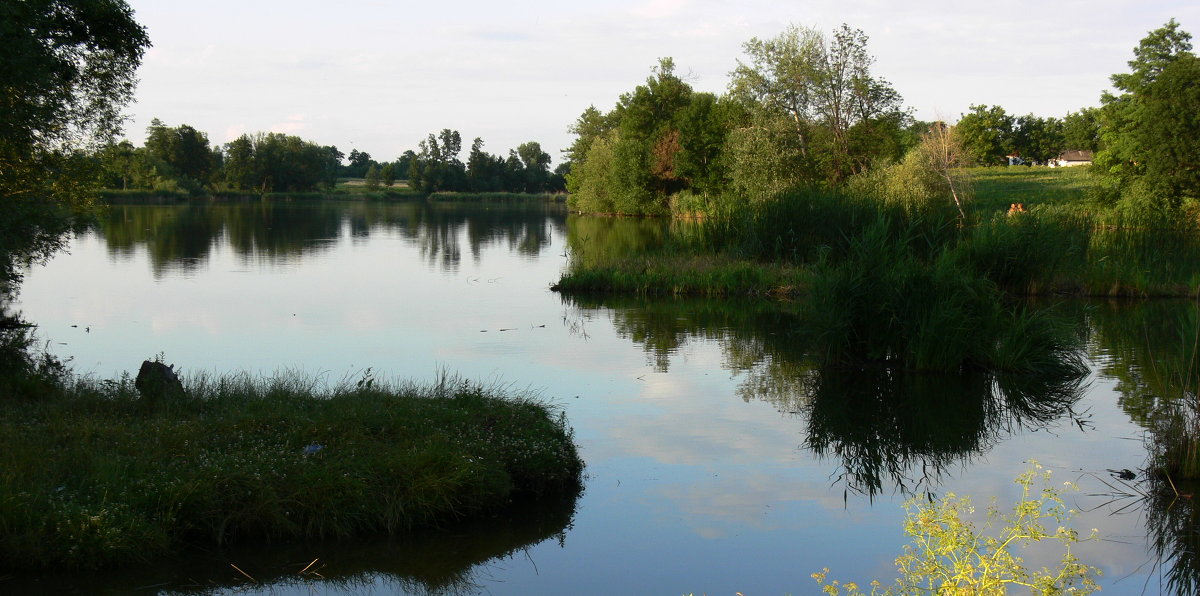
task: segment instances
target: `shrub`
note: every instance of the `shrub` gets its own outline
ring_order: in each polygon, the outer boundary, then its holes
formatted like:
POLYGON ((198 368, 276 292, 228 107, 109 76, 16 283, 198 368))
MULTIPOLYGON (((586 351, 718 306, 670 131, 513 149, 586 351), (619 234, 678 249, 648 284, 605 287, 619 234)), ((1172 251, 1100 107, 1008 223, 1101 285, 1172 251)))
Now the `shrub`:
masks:
MULTIPOLYGON (((1094 579, 1101 571, 1080 562, 1070 548, 1081 540, 1076 530, 1064 525, 1074 512, 1066 508, 1058 490, 1050 486, 1051 473, 1032 461, 1032 467, 1015 480, 1023 488, 1021 499, 1009 513, 1003 513, 994 504, 989 509, 984 531, 980 531, 968 518, 975 512, 969 498, 950 493, 929 505, 913 499, 906 504, 905 533, 913 539, 896 562, 900 576, 892 586, 885 588, 877 581, 872 583, 871 594, 1005 594, 1009 588, 1025 587, 1035 594, 1087 594, 1100 589, 1094 579), (1056 569, 1029 570, 1025 565, 1018 548, 1048 539, 1060 542, 1066 548, 1060 563, 1056 569), (1000 529, 995 535, 985 532, 998 524, 1000 529), (1034 482, 1042 480, 1043 487, 1035 491, 1034 482)), ((857 584, 850 582, 827 581, 829 569, 811 575, 831 596, 864 594, 857 584)))

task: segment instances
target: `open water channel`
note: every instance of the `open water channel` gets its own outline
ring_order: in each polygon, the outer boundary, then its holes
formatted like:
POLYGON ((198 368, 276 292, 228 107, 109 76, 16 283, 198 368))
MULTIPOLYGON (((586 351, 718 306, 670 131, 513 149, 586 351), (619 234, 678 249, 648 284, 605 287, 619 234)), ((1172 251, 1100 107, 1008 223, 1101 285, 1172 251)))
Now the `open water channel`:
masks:
POLYGON ((666 221, 569 216, 561 205, 331 202, 256 203, 113 206, 96 230, 82 234, 48 264, 32 269, 21 289, 19 308, 54 353, 70 360, 76 372, 106 378, 135 373, 141 361, 159 354, 188 373, 298 371, 334 383, 362 378, 434 380, 442 371, 538 394, 566 412, 587 465, 586 490, 575 503, 399 539, 327 544, 278 544, 188 555, 184 561, 82 577, 12 577, 0 582, 0 590, 91 593, 187 593, 744 594, 748 596, 817 593, 811 573, 829 567, 832 579, 891 582, 904 543, 902 503, 913 495, 971 494, 982 510, 993 496, 1004 507, 1020 495, 1013 479, 1035 459, 1082 488, 1067 499, 1080 512, 1071 525, 1100 538, 1075 547, 1081 560, 1102 569, 1105 595, 1196 591, 1195 512, 1190 499, 1167 505, 1114 489, 1109 469, 1139 472, 1146 462, 1146 429, 1179 389, 1151 374, 1178 353, 1178 317, 1196 317, 1195 302, 1062 304, 1080 322, 1080 345, 1094 373, 1076 382, 816 370, 788 341, 789 329, 801 324, 788 304, 776 302, 564 297, 549 290, 573 255, 625 250, 657 241, 672 228, 666 221), (322 578, 297 573, 315 558, 322 578))

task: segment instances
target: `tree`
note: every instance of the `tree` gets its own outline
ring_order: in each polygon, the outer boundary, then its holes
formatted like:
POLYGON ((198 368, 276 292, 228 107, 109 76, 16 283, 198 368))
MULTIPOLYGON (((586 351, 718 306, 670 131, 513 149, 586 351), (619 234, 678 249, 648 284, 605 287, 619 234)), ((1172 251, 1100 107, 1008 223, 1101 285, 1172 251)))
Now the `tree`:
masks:
POLYGON ((607 114, 603 114, 593 106, 589 106, 569 129, 571 133, 576 135, 576 139, 569 148, 564 151, 567 163, 581 162, 585 157, 592 143, 616 127, 618 117, 616 111, 607 114))
POLYGON ((113 138, 121 123, 120 109, 131 99, 136 82, 135 72, 150 42, 144 28, 134 20, 132 11, 123 0, 41 0, 0 3, 0 120, 0 207, 5 211, 0 220, 0 284, 17 279, 20 264, 47 257, 58 249, 72 222, 71 210, 87 209, 95 192, 97 176, 93 162, 79 152, 98 149, 113 138))
POLYGON ((1171 211, 1189 200, 1200 199, 1200 147, 1196 146, 1195 139, 1200 137, 1200 90, 1195 83, 1200 77, 1200 62, 1191 51, 1190 36, 1172 19, 1166 25, 1149 33, 1134 50, 1134 59, 1129 62, 1130 72, 1114 74, 1111 80, 1121 95, 1104 94, 1100 114, 1103 149, 1095 158, 1097 169, 1111 181, 1122 202, 1156 211, 1171 211))
POLYGON ((897 156, 896 141, 907 116, 901 108, 901 98, 886 80, 871 76, 870 68, 875 59, 867 52, 868 35, 844 24, 829 37, 814 29, 791 26, 777 37, 766 40, 753 39, 742 46, 750 61, 748 65, 740 61, 732 74, 730 93, 746 105, 791 121, 796 141, 787 143, 798 148, 802 162, 820 169, 820 178, 834 184, 866 168, 873 159, 885 154, 897 156))
POLYGON ((373 163, 369 165, 364 177, 365 186, 368 191, 374 191, 378 190, 381 176, 378 168, 373 163))
POLYGON ((431 193, 444 190, 464 190, 467 182, 466 169, 457 156, 461 149, 461 136, 458 131, 443 129, 438 135, 430 134, 419 143, 420 152, 411 160, 409 170, 409 186, 422 192, 431 193))
POLYGON ((1069 112, 1062 121, 1062 130, 1064 138, 1064 148, 1068 150, 1081 150, 1096 151, 1100 149, 1099 108, 1084 108, 1076 112, 1069 112))
POLYGON ((535 141, 530 141, 517 146, 516 153, 523 166, 525 182, 524 192, 543 192, 548 185, 550 174, 549 168, 551 161, 550 155, 542 151, 540 144, 535 141))
POLYGON ((367 170, 373 162, 370 154, 366 152, 360 152, 353 148, 347 158, 349 163, 343 170, 344 176, 352 178, 361 178, 365 176, 367 170))
POLYGON ((1052 117, 1048 118, 1042 118, 1029 114, 1015 119, 1012 132, 1010 145, 1013 151, 1025 161, 1040 164, 1044 164, 1067 149, 1062 121, 1052 117))
POLYGON ((165 178, 173 178, 180 181, 180 186, 197 191, 208 182, 217 165, 206 134, 186 124, 175 127, 167 127, 159 119, 154 118, 147 130, 147 137, 144 147, 149 157, 169 166, 169 171, 159 173, 165 178))
MULTIPOLYGON (((665 214, 668 210, 669 196, 688 187, 677 168, 677 158, 682 146, 675 116, 691 102, 692 88, 674 73, 674 61, 662 57, 644 84, 621 96, 613 111, 601 118, 590 108, 579 121, 587 124, 587 130, 577 127, 580 136, 572 146, 574 151, 587 145, 584 160, 575 153, 570 176, 566 179, 568 188, 588 188, 588 197, 603 197, 603 200, 586 199, 584 203, 603 205, 606 211, 630 214, 665 214), (593 153, 612 163, 610 170, 586 166, 593 153), (607 141, 601 150, 595 149, 602 139, 607 141), (585 142, 585 134, 600 134, 585 142)), ((572 205, 582 209, 581 204, 573 201, 572 205)))
POLYGON ((972 105, 969 112, 961 117, 955 128, 971 162, 977 165, 998 165, 1007 164, 1006 156, 1012 152, 1011 140, 1014 121, 1001 106, 972 105))

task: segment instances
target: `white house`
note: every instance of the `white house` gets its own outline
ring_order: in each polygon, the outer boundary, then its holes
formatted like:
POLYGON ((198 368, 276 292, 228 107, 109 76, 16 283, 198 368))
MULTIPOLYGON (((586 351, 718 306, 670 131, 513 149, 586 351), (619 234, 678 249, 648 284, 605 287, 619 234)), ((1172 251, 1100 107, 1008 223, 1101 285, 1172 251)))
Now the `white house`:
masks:
POLYGON ((1081 150, 1071 150, 1069 151, 1064 151, 1055 158, 1051 159, 1048 165, 1051 167, 1066 167, 1091 164, 1093 160, 1093 152, 1081 150))

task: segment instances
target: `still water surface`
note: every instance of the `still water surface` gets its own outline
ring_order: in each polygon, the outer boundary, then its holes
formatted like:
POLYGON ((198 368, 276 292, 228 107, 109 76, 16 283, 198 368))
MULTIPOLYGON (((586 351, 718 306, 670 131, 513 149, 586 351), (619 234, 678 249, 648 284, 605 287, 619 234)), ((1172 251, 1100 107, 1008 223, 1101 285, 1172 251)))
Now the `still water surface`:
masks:
POLYGON ((107 378, 135 372, 141 361, 159 354, 189 373, 298 371, 335 383, 362 377, 433 380, 441 371, 537 393, 566 411, 588 466, 586 492, 561 510, 529 512, 402 540, 330 545, 277 545, 190 556, 186 563, 78 579, 36 578, 32 586, 88 592, 235 593, 727 594, 766 595, 814 593, 810 573, 829 566, 832 577, 862 582, 895 577, 893 561, 904 543, 901 503, 912 494, 956 492, 1010 504, 1019 493, 1012 481, 1033 457, 1083 488, 1070 502, 1082 512, 1072 525, 1103 538, 1077 548, 1082 560, 1103 569, 1104 594, 1164 592, 1172 562, 1161 563, 1150 543, 1147 520, 1163 513, 1133 498, 1109 504, 1106 469, 1138 469, 1145 464, 1144 427, 1171 389, 1146 378, 1151 356, 1170 356, 1170 347, 1151 354, 1149 337, 1168 345, 1176 316, 1195 316, 1196 304, 1062 305, 1078 321, 1093 375, 1069 382, 815 370, 788 342, 788 329, 800 324, 787 304, 698 300, 570 299, 549 291, 572 256, 649 245, 671 231, 667 222, 568 216, 561 206, 342 202, 276 203, 114 206, 97 229, 75 238, 68 252, 29 273, 21 292, 20 308, 55 354, 70 358, 77 372, 107 378), (324 580, 295 574, 316 557, 324 580), (264 584, 255 585, 228 566, 231 561, 264 584))

